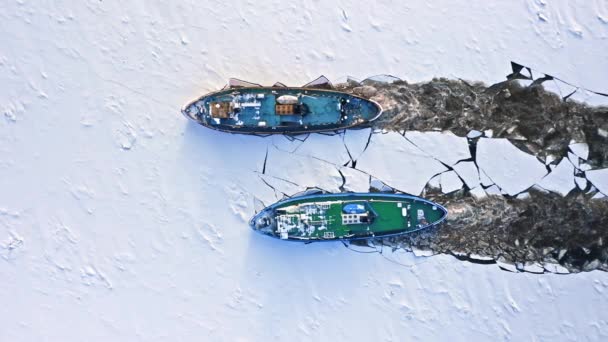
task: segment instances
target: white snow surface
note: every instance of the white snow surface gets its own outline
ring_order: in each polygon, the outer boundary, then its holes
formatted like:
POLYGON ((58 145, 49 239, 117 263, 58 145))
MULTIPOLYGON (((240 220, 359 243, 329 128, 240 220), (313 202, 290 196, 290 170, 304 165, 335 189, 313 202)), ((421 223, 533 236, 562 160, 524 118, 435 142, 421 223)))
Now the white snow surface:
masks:
POLYGON ((535 157, 520 150, 516 147, 507 139, 493 139, 481 138, 477 145, 477 164, 482 171, 506 193, 510 195, 515 195, 525 190, 533 185, 541 179, 547 172, 545 166, 535 157))
MULTIPOLYGON (((332 79, 348 74, 361 78, 376 74, 393 74, 413 82, 443 76, 497 83, 510 71, 508 61, 514 60, 601 92, 608 69, 608 7, 603 1, 458 2, 442 0, 414 3, 353 1, 329 2, 258 1, 254 2, 61 1, 5 1, 1 3, 0 96, 0 226, 0 341, 271 341, 537 340, 607 340, 608 276, 603 271, 565 276, 506 273, 494 267, 465 263, 444 254, 421 259, 410 253, 361 254, 347 250, 339 243, 305 245, 286 243, 255 234, 245 224, 253 212, 253 196, 273 202, 285 191, 295 191, 309 185, 337 186, 341 181, 334 165, 318 159, 313 169, 306 162, 313 157, 278 151, 270 139, 221 134, 187 121, 178 112, 188 100, 223 86, 227 77, 239 77, 256 83, 302 85, 322 73, 332 79), (268 174, 259 175, 268 149, 268 174), (260 179, 268 179, 278 190, 269 189, 260 179)), ((378 135, 359 160, 360 166, 391 186, 417 194, 431 176, 446 168, 396 134, 378 135)), ((489 139, 481 139, 482 151, 506 153, 498 163, 515 169, 493 168, 485 155, 484 170, 504 189, 515 192, 538 181, 543 176, 534 162, 509 148, 492 149, 489 139), (526 181, 515 181, 513 171, 526 181)), ((592 183, 601 190, 606 178, 603 171, 587 171, 592 183)), ((348 132, 345 139, 351 153, 366 146, 348 132)), ((368 175, 359 176, 347 185, 360 190, 368 175)), ((337 153, 344 162, 344 151, 320 151, 323 159, 337 153)), ((314 154, 325 146, 309 146, 301 151, 314 154)), ((578 99, 597 100, 588 93, 579 93, 578 99)), ((328 144, 341 147, 340 136, 328 144)))

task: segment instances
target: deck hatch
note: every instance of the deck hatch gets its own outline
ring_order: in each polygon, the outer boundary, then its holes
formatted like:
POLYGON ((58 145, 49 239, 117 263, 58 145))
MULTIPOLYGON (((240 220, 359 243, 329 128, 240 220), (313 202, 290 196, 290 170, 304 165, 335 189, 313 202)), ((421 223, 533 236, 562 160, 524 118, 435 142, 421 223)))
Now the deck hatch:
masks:
POLYGON ((209 106, 210 108, 210 116, 213 118, 229 118, 233 110, 233 106, 231 102, 211 102, 209 106))

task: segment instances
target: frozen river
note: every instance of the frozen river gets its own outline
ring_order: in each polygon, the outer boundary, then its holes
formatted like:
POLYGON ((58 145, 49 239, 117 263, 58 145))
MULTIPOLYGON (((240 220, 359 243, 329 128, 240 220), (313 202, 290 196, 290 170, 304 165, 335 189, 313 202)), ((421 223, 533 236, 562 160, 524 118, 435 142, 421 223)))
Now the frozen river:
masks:
MULTIPOLYGON (((255 234, 247 227, 255 196, 267 202, 310 185, 336 190, 343 181, 332 160, 350 161, 345 144, 351 154, 364 150, 368 136, 365 131, 333 137, 312 136, 293 153, 296 143, 282 137, 264 138, 221 134, 187 121, 178 110, 192 98, 223 86, 229 76, 267 84, 301 85, 323 73, 332 80, 348 74, 361 78, 386 72, 413 82, 441 76, 493 83, 505 79, 511 59, 589 88, 607 91, 608 5, 603 1, 529 1, 489 4, 485 1, 456 2, 443 0, 413 5, 363 1, 330 3, 269 1, 212 4, 192 2, 94 1, 45 3, 14 1, 1 3, 0 94, 0 256, 0 341, 125 341, 206 340, 210 341, 471 340, 606 340, 608 333, 608 275, 600 271, 570 275, 507 273, 494 266, 470 264, 445 255, 423 258, 410 253, 356 253, 337 243, 302 245, 283 242, 255 234), (269 177, 278 193, 259 180, 267 151, 267 173, 294 183, 269 177)), ((466 157, 467 150, 452 136, 453 150, 441 151, 442 137, 414 132, 411 138, 443 153, 430 156, 393 132, 371 143, 356 165, 389 185, 415 193, 446 167, 436 159, 454 162, 466 157), (391 146, 389 153, 369 153, 380 146, 391 146), (407 174, 395 173, 402 167, 412 170, 407 174)), ((513 194, 540 181, 547 169, 523 161, 518 172, 494 175, 513 194)), ((496 139, 489 140, 511 161, 528 160, 496 139)), ((348 169, 351 190, 368 185, 369 178, 348 169)), ((582 93, 576 98, 593 103, 595 98, 582 93)))

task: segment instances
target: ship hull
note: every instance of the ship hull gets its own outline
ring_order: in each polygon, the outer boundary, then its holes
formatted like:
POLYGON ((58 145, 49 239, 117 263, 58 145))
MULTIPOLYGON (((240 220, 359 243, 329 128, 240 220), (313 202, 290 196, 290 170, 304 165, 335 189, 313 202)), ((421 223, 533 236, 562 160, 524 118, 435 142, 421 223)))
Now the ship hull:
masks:
POLYGON ((406 234, 436 226, 445 220, 447 216, 447 210, 438 204, 416 196, 401 194, 371 193, 342 193, 336 194, 327 193, 292 197, 273 204, 256 214, 250 221, 250 225, 254 230, 266 235, 283 240, 305 242, 370 239, 370 238, 383 238, 406 234))
POLYGON ((255 134, 259 135, 282 134, 294 135, 307 133, 339 131, 345 129, 369 127, 370 123, 381 115, 382 111, 380 105, 373 101, 349 94, 331 90, 285 87, 278 88, 268 87, 249 87, 228 89, 208 94, 186 105, 182 110, 183 115, 206 127, 223 132, 243 134, 255 134), (290 98, 293 102, 286 104, 281 104, 281 98, 290 98))

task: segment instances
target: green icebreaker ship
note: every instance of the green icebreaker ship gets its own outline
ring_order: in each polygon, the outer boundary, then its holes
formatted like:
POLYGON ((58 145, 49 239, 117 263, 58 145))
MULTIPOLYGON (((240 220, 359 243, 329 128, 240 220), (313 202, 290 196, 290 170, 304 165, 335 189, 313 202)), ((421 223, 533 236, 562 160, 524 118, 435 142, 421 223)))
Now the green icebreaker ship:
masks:
POLYGON ((287 87, 279 83, 269 87, 232 79, 227 87, 219 91, 208 94, 186 105, 181 111, 185 116, 208 128, 231 133, 258 134, 285 134, 292 135, 316 132, 327 132, 356 127, 361 129, 380 116, 382 110, 380 105, 373 101, 354 95, 333 90, 327 80, 320 78, 302 87, 287 87))
POLYGON ((322 193, 317 194, 297 196, 285 199, 265 208, 254 216, 250 221, 250 225, 254 230, 266 235, 285 240, 306 242, 379 238, 408 233, 431 227, 437 225, 445 220, 447 215, 447 210, 440 205, 419 197, 403 194, 381 193, 322 193))

